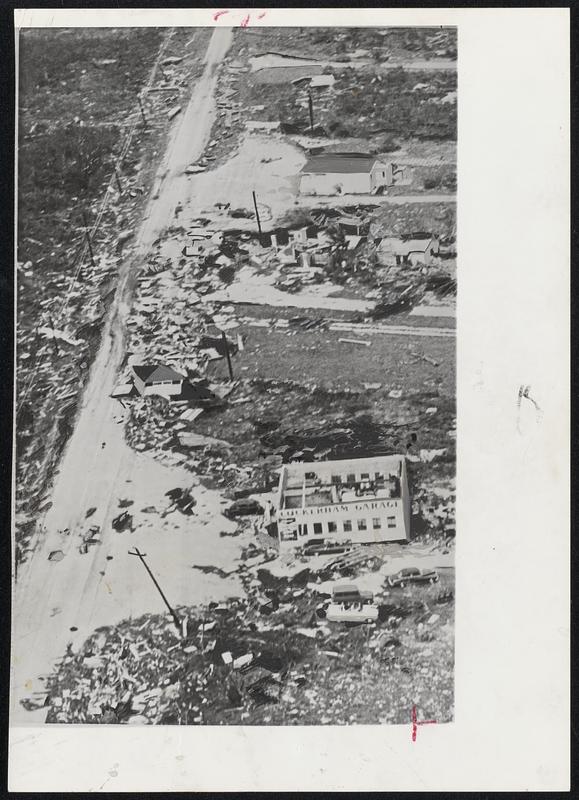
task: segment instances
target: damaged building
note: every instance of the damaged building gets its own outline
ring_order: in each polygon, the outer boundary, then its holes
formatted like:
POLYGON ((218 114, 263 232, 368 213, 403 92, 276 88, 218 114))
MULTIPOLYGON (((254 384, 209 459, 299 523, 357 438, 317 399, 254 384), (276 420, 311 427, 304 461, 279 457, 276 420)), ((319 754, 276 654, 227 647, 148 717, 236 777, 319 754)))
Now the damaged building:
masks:
POLYGON ((372 543, 394 541, 408 541, 410 537, 410 501, 405 457, 400 455, 339 460, 316 463, 294 463, 283 466, 280 472, 278 491, 274 505, 266 510, 265 521, 277 535, 282 548, 302 546, 312 539, 326 538, 336 541, 349 541, 359 543, 372 543))

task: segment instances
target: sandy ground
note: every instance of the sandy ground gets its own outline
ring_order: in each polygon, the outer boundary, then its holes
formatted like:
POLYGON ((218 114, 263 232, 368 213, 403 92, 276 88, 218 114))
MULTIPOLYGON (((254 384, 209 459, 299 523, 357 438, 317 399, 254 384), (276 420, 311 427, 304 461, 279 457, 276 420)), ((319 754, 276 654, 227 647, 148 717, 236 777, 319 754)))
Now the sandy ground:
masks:
POLYGON ((246 268, 239 272, 235 281, 227 287, 205 296, 205 301, 213 302, 247 303, 277 307, 312 308, 342 310, 358 312, 364 312, 372 309, 376 305, 372 302, 341 297, 326 296, 328 291, 340 290, 339 286, 328 285, 318 287, 326 291, 316 291, 316 287, 312 287, 293 294, 282 291, 271 284, 277 279, 277 274, 263 275, 246 268))
POLYGON ((263 230, 271 230, 285 217, 289 209, 319 207, 340 207, 361 204, 387 204, 456 202, 456 195, 451 193, 392 195, 342 195, 338 196, 306 195, 299 194, 299 171, 306 161, 304 152, 277 134, 252 134, 242 136, 236 155, 224 164, 211 171, 190 176, 190 207, 184 208, 182 218, 192 220, 199 215, 200 207, 203 216, 224 227, 245 230, 256 230, 257 225, 254 219, 234 218, 216 208, 216 204, 230 204, 231 209, 242 208, 253 212, 252 190, 256 193, 259 214, 263 230))
MULTIPOLYGON (((219 533, 230 525, 219 513, 219 497, 209 492, 200 493, 200 517, 181 518, 173 531, 165 531, 159 515, 150 515, 151 523, 132 535, 115 533, 110 520, 119 513, 118 498, 122 494, 135 501, 135 509, 161 503, 165 490, 192 482, 182 471, 151 463, 130 450, 124 442, 122 425, 116 422, 120 405, 110 397, 123 355, 123 328, 130 301, 131 264, 125 264, 76 425, 66 449, 51 493, 52 506, 37 537, 34 553, 20 573, 13 598, 12 687, 11 723, 28 724, 44 720, 44 712, 27 713, 18 702, 43 687, 39 678, 49 672, 70 641, 81 639, 95 626, 137 613, 162 610, 162 603, 138 559, 125 554, 134 545, 142 546, 172 603, 193 602, 240 591, 233 580, 217 586, 214 578, 190 569, 191 563, 203 564, 219 533), (78 554, 79 530, 86 529, 85 515, 89 506, 99 509, 88 522, 102 525, 102 543, 84 555, 78 554), (60 562, 48 561, 48 554, 58 548, 66 553, 60 562), (62 538, 56 531, 68 527, 74 533, 62 538)), ((205 72, 193 87, 188 108, 176 119, 164 162, 157 175, 147 213, 134 243, 134 264, 140 264, 163 229, 172 221, 176 204, 188 204, 191 185, 183 167, 201 156, 215 115, 214 97, 218 67, 232 42, 230 29, 214 29, 205 58, 205 72)), ((221 558, 230 563, 239 552, 240 540, 218 539, 221 558)))

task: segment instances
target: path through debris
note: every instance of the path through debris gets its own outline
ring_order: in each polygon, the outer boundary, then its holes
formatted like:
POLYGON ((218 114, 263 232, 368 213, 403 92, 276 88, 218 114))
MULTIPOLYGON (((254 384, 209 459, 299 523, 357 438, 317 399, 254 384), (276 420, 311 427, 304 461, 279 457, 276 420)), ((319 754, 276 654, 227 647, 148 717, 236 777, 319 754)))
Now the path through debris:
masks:
MULTIPOLYGON (((63 457, 51 497, 52 504, 37 535, 34 552, 19 576, 14 595, 13 687, 11 717, 13 724, 30 724, 33 720, 19 702, 43 685, 38 678, 50 671, 72 637, 69 627, 80 628, 80 620, 89 627, 97 621, 91 618, 99 603, 99 588, 106 584, 107 571, 115 561, 106 561, 104 554, 116 533, 108 521, 118 514, 116 488, 122 486, 129 487, 137 468, 137 455, 124 443, 122 427, 115 423, 119 404, 110 397, 123 355, 123 325, 129 306, 132 264, 126 264, 102 337, 102 343, 93 367, 79 416, 63 457), (73 561, 71 552, 59 563, 48 562, 48 554, 55 549, 52 542, 62 529, 74 530, 83 523, 87 509, 97 506, 103 535, 102 543, 73 561), (68 608, 67 614, 52 615, 52 609, 68 608)), ((194 85, 187 109, 177 119, 165 160, 158 173, 145 219, 134 244, 134 264, 142 260, 161 231, 171 221, 176 204, 188 202, 189 183, 183 169, 202 154, 214 118, 214 92, 217 79, 217 68, 230 46, 232 34, 230 29, 216 28, 213 33, 206 53, 204 74, 194 85)), ((164 544, 181 552, 182 537, 166 538, 164 544)), ((120 603, 117 618, 126 617, 131 611, 120 603)), ((66 551, 74 550, 71 538, 66 551)), ((195 580, 205 579, 197 573, 195 580)))

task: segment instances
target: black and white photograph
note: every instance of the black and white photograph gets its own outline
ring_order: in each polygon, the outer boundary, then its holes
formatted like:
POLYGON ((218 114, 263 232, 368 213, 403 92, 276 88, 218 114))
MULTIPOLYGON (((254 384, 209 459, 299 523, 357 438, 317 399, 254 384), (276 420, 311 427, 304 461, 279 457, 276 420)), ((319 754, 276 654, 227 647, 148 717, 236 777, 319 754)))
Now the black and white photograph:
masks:
POLYGON ((252 28, 250 23, 234 27, 26 29, 18 39, 17 399, 12 720, 16 724, 223 725, 387 725, 452 721, 454 688, 455 390, 457 29, 453 28, 252 28))
POLYGON ((14 614, 12 724, 227 725, 385 725, 451 722, 454 696, 455 390, 457 35, 454 27, 255 28, 243 20, 233 28, 26 28, 18 37, 17 381, 14 614))
POLYGON ((15 9, 0 84, 7 106, 8 189, 5 273, 6 333, 13 313, 12 361, 7 353, 7 456, 11 528, 6 535, 11 574, 6 680, 9 699, 8 788, 11 792, 568 791, 570 708, 570 345, 570 16, 566 8, 383 8, 379 9, 101 8, 15 9))

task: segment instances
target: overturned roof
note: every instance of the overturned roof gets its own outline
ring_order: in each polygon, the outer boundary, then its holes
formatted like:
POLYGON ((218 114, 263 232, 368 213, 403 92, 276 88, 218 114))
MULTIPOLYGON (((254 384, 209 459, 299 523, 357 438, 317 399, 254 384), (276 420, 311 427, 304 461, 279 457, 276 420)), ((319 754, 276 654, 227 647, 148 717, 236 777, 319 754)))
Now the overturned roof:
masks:
POLYGON ((370 173, 378 159, 373 155, 358 153, 324 153, 319 155, 311 156, 301 170, 302 173, 314 173, 318 174, 329 173, 370 173))
POLYGON ((154 365, 136 365, 132 367, 133 371, 137 377, 147 383, 155 383, 163 381, 183 381, 186 377, 171 368, 164 365, 152 364, 154 365))

